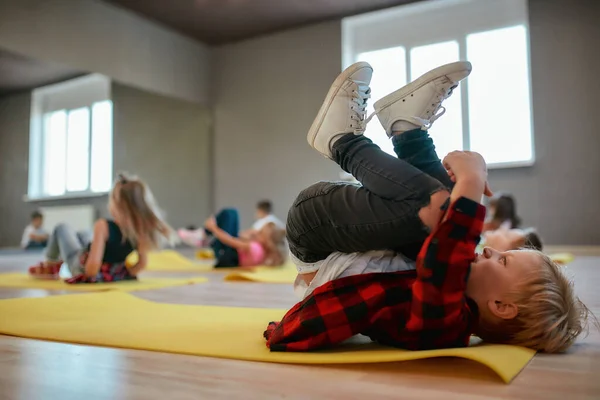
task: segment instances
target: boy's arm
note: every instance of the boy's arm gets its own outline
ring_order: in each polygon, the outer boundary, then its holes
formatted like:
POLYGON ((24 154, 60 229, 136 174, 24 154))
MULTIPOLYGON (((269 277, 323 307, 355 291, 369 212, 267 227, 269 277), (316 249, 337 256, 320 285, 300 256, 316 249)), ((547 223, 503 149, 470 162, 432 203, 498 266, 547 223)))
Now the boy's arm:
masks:
POLYGON ((250 240, 254 238, 256 236, 257 232, 256 230, 252 229, 249 229, 242 231, 239 236, 244 239, 250 240))
POLYGON ((40 242, 48 239, 48 235, 44 233, 38 233, 34 232, 29 235, 29 239, 40 242))
POLYGON ((222 229, 218 226, 215 218, 211 216, 206 220, 205 224, 205 228, 213 234, 218 240, 224 244, 233 248, 239 251, 247 251, 249 247, 249 242, 242 240, 238 238, 234 237, 222 229))
POLYGON ((237 250, 247 251, 249 247, 249 242, 236 238, 232 236, 225 231, 216 226, 211 228, 208 228, 217 239, 224 244, 233 248, 237 250))
POLYGON ((444 219, 425 241, 417 260, 417 278, 412 288, 412 296, 411 313, 406 326, 407 331, 414 332, 415 343, 410 347, 417 349, 436 348, 468 344, 468 329, 469 319, 465 293, 471 263, 475 257, 475 248, 479 242, 486 210, 479 202, 486 188, 486 181, 482 174, 463 174, 458 178, 450 197, 450 206, 444 219))
POLYGON ((21 243, 21 247, 25 248, 28 244, 30 239, 30 236, 33 231, 33 229, 31 225, 28 225, 25 229, 22 238, 21 243))
POLYGON ((104 253, 106 241, 108 237, 108 225, 105 219, 98 219, 94 225, 93 238, 88 256, 84 268, 85 272, 84 273, 85 276, 91 278, 95 277, 100 269, 104 253))

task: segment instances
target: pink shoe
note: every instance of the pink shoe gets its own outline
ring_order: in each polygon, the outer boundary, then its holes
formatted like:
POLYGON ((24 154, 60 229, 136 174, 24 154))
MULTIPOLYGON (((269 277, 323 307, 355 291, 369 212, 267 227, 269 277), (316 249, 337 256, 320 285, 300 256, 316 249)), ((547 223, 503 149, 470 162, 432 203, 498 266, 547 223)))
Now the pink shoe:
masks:
POLYGON ((177 231, 178 235, 183 242, 188 245, 194 247, 202 247, 204 240, 204 233, 203 229, 194 230, 180 229, 177 231))
POLYGON ((35 279, 48 280, 59 280, 59 275, 60 269, 62 265, 62 262, 42 262, 29 268, 29 275, 35 279))

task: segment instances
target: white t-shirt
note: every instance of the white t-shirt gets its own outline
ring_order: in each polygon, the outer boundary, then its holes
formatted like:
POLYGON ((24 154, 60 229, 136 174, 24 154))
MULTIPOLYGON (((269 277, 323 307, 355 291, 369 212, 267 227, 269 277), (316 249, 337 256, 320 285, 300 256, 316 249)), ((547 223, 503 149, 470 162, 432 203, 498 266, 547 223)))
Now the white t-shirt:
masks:
POLYGON ((411 270, 415 269, 415 262, 407 258, 401 254, 390 250, 379 250, 362 253, 351 253, 349 254, 336 252, 329 255, 326 259, 314 264, 307 264, 302 262, 292 255, 291 257, 298 269, 308 272, 317 270, 317 273, 309 285, 306 284, 302 278, 298 277, 294 283, 294 290, 297 296, 303 299, 312 293, 318 287, 330 281, 343 277, 373 273, 387 273, 411 270))
POLYGON ((22 238, 21 243, 21 247, 23 248, 27 247, 27 246, 31 240, 30 237, 31 234, 41 235, 45 235, 46 231, 42 228, 36 229, 33 225, 29 224, 25 229, 22 238))
POLYGON ((278 229, 285 229, 285 225, 274 215, 270 214, 265 217, 259 219, 253 224, 252 229, 258 231, 262 229, 263 227, 269 223, 274 223, 278 229))

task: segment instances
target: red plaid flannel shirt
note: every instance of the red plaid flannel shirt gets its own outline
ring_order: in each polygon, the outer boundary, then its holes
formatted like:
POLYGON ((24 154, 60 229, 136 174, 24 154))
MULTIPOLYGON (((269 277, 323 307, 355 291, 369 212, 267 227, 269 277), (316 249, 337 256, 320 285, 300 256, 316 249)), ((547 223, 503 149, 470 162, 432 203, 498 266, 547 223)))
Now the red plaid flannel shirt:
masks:
POLYGON ((478 316, 477 305, 465 296, 466 285, 476 247, 479 242, 485 215, 485 206, 466 198, 460 198, 450 206, 445 219, 429 236, 424 243, 418 257, 416 271, 392 273, 376 273, 346 277, 329 282, 316 289, 312 294, 289 310, 280 323, 271 322, 264 334, 270 351, 307 351, 339 343, 357 334, 363 334, 382 344, 413 350, 418 350, 467 346, 478 316))

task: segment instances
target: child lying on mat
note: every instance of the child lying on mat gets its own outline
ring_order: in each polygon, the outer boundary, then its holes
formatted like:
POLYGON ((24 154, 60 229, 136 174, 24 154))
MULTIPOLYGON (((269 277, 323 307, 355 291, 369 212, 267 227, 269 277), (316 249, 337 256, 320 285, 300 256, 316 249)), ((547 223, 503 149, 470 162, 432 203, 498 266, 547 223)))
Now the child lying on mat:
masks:
POLYGON ((486 245, 497 250, 509 250, 524 247, 532 248, 541 251, 543 247, 542 241, 536 230, 532 228, 520 229, 521 219, 517 214, 516 209, 516 202, 513 196, 507 193, 497 193, 491 198, 487 210, 487 214, 491 217, 484 222, 482 240, 480 244, 481 249, 486 245))
POLYGON ((501 228, 510 229, 520 228, 521 219, 517 214, 515 197, 508 193, 496 193, 489 201, 487 212, 488 217, 484 223, 483 231, 496 230, 501 228))
POLYGON ((274 224, 274 227, 281 230, 285 230, 285 226, 273 213, 273 206, 271 200, 261 200, 256 204, 255 221, 251 229, 240 232, 240 237, 246 239, 251 240, 255 239, 262 228, 268 224, 274 224))
POLYGON ((482 234, 481 241, 477 249, 480 253, 485 246, 491 247, 499 251, 517 250, 521 248, 528 248, 542 251, 543 247, 543 243, 536 230, 532 228, 520 229, 509 229, 505 227, 502 227, 498 229, 487 231, 482 234))
POLYGON ((98 219, 94 225, 93 239, 87 243, 66 224, 57 225, 49 239, 46 251, 46 261, 29 269, 30 274, 35 277, 47 279, 58 279, 61 266, 65 261, 73 277, 66 281, 72 283, 110 282, 114 281, 136 279, 137 274, 144 269, 147 263, 147 253, 158 246, 160 236, 171 238, 171 229, 161 217, 149 187, 139 179, 120 174, 109 196, 109 209, 112 219, 98 219), (139 255, 138 262, 128 269, 125 264, 126 257, 135 249, 139 255))
MULTIPOLYGON (((251 228, 243 231, 239 233, 239 237, 246 240, 256 240, 260 230, 268 224, 274 224, 274 227, 278 229, 284 230, 285 226, 273 213, 273 207, 271 201, 267 200, 257 202, 255 214, 255 221, 251 228)), ((183 242, 193 247, 201 247, 207 245, 209 243, 205 228, 194 229, 196 228, 189 228, 187 229, 179 229, 178 234, 183 242)))
POLYGON ((288 214, 287 233, 291 252, 299 272, 299 279, 309 285, 308 296, 289 311, 279 323, 270 323, 264 334, 271 351, 306 351, 339 343, 356 334, 364 334, 383 344, 414 350, 467 346, 472 333, 489 342, 521 345, 548 352, 560 352, 568 348, 583 329, 588 310, 575 295, 569 281, 546 255, 534 250, 498 251, 487 246, 480 255, 475 252, 483 228, 485 209, 480 203, 482 196, 491 194, 487 184, 486 163, 478 153, 455 151, 446 156, 442 165, 437 156, 433 143, 426 130, 445 112, 442 103, 471 71, 470 62, 459 62, 439 67, 375 103, 375 112, 394 145, 398 159, 386 154, 363 135, 366 123, 365 116, 372 70, 369 64, 360 62, 346 69, 335 81, 308 135, 309 144, 323 155, 335 161, 362 184, 320 182, 300 192, 288 214), (418 253, 415 270, 410 260, 418 253), (310 283, 320 279, 317 286, 310 283))
POLYGON ((285 243, 285 230, 277 227, 274 222, 265 223, 252 239, 239 238, 239 215, 237 210, 231 208, 222 210, 214 217, 210 217, 205 224, 205 229, 215 237, 211 244, 217 261, 214 267, 248 267, 261 265, 276 266, 284 265, 287 253, 287 247, 285 243))

